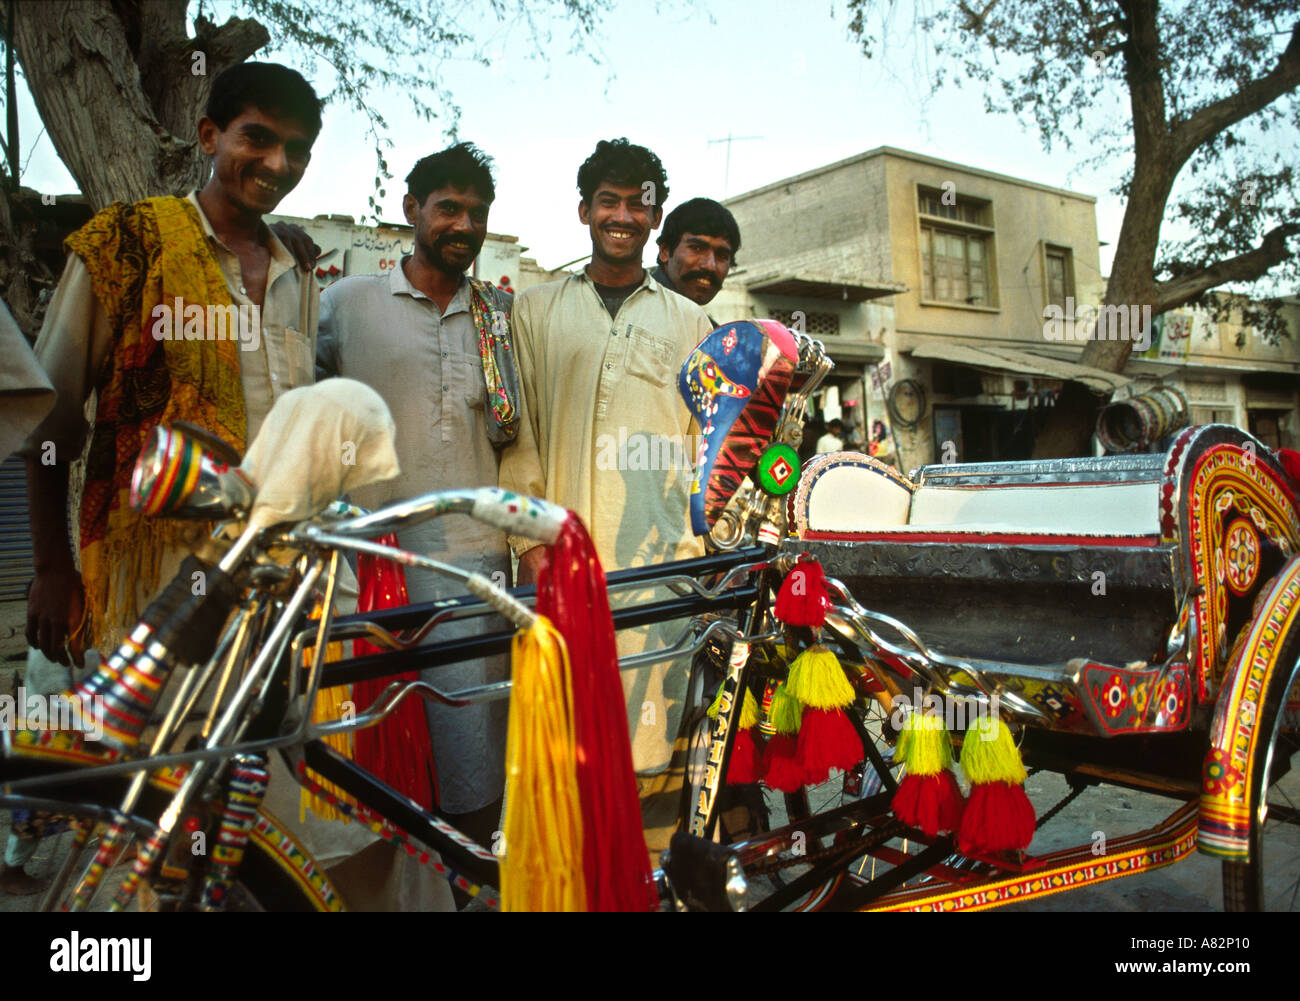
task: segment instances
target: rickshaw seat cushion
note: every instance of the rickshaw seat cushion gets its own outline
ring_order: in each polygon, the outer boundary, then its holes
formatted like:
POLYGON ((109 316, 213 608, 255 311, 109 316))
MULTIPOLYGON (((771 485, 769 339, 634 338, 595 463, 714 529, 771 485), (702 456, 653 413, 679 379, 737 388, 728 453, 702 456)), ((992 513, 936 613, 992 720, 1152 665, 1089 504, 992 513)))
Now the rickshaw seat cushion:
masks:
POLYGON ((1158 533, 1159 485, 1153 482, 1018 486, 943 487, 923 485, 913 491, 908 526, 942 527, 957 531, 1008 531, 1052 535, 1143 536, 1158 533))
POLYGON ((1158 533, 1159 488, 1156 482, 1074 483, 992 486, 944 486, 912 483, 891 467, 862 453, 840 452, 817 455, 805 468, 794 501, 794 519, 799 532, 884 535, 921 532, 979 535, 1012 533, 1051 536, 1147 537, 1158 533))

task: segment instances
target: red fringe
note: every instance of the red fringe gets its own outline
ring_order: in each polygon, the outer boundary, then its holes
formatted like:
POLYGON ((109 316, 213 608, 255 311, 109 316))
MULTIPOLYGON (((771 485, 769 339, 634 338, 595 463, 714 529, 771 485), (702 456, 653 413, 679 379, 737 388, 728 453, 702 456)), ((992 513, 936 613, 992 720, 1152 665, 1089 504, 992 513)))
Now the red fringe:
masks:
MULTIPOLYGON (((354 732, 354 757, 358 765, 368 770, 383 782, 431 812, 436 801, 436 772, 428 723, 422 700, 409 696, 379 725, 354 732)), ((403 568, 385 557, 362 553, 358 557, 359 598, 357 611, 366 612, 409 604, 403 568)), ((354 683, 352 700, 361 709, 368 707, 393 680, 410 681, 420 680, 417 672, 409 672, 398 676, 354 683)), ((354 656, 378 655, 382 650, 362 640, 354 640, 354 656)), ((396 536, 390 533, 377 541, 381 544, 398 547, 396 536)))
POLYGON ((907 774, 902 780, 892 802, 893 813, 904 823, 921 830, 931 838, 942 832, 956 831, 961 823, 964 801, 954 774, 947 769, 936 774, 923 776, 907 774))
POLYGON ((731 784, 748 784, 760 781, 763 776, 759 754, 751 729, 739 729, 733 746, 727 774, 727 782, 731 784))
POLYGON ((959 827, 958 842, 960 850, 967 855, 987 855, 1007 851, 1024 851, 1032 841, 1035 831, 1035 814, 1022 785, 1004 782, 972 784, 970 796, 959 827))
POLYGON ((804 785, 804 769, 797 758, 797 740, 793 735, 775 734, 769 740, 763 753, 760 767, 763 774, 763 781, 773 790, 790 793, 795 792, 804 785))
POLYGON ((632 763, 626 703, 618 667, 616 647, 604 573, 587 532, 576 516, 570 513, 539 574, 537 611, 549 619, 565 639, 571 663, 577 749, 577 775, 583 819, 584 865, 589 911, 654 911, 659 906, 643 832, 638 791, 632 763))
POLYGON ((782 585, 775 604, 774 613, 775 617, 788 625, 818 627, 823 626, 830 603, 824 583, 824 574, 818 560, 800 560, 787 576, 782 585), (796 594, 796 584, 800 593, 796 594))
POLYGON ((843 710, 820 710, 804 708, 798 739, 798 756, 807 784, 813 785, 825 781, 832 769, 846 771, 864 759, 864 752, 860 737, 843 710))

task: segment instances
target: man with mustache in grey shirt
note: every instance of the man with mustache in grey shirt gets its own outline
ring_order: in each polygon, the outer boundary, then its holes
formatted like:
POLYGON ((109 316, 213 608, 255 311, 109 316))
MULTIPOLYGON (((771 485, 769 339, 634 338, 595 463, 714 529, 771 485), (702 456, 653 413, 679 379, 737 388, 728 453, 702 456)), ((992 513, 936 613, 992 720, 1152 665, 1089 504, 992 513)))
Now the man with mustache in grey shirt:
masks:
MULTIPOLYGON (((497 419, 503 392, 486 384, 480 333, 484 319, 495 333, 507 338, 512 296, 466 275, 485 241, 489 209, 495 194, 490 159, 470 143, 461 143, 419 161, 408 177, 403 209, 414 230, 414 252, 388 273, 346 277, 323 292, 317 358, 317 377, 341 376, 365 382, 382 395, 396 422, 400 477, 353 492, 352 501, 371 509, 436 490, 497 486, 499 452, 512 438, 497 419)), ((499 823, 503 792, 507 702, 499 701, 457 708, 426 704, 434 751, 440 815, 480 843, 491 847, 499 823)), ((398 532, 400 545, 509 585, 511 565, 505 534, 463 515, 446 515, 398 532)), ((497 656, 422 671, 422 679, 447 692, 509 677, 505 657, 497 656)), ((460 583, 427 570, 406 568, 409 602, 417 604, 465 593, 460 583)), ((478 633, 484 619, 440 624, 431 635, 432 641, 478 633)))

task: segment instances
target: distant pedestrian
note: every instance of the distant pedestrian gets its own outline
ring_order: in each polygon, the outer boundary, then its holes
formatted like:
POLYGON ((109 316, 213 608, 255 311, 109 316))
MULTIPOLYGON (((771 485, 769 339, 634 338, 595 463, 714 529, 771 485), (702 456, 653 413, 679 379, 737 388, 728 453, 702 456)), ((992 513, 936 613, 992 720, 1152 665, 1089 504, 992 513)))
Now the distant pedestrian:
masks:
POLYGON ((826 431, 818 440, 815 451, 819 454, 844 450, 844 427, 842 421, 837 418, 827 422, 826 431))

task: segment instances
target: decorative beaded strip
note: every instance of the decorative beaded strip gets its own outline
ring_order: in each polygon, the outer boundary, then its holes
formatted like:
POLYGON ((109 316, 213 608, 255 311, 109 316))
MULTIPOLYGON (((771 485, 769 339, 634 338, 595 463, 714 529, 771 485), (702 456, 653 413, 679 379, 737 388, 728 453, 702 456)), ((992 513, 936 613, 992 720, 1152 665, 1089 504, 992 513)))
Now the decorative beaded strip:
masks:
MULTIPOLYGON (((453 886, 472 897, 481 899, 492 910, 500 910, 500 898, 494 889, 476 883, 452 869, 429 852, 416 846, 411 836, 385 819, 379 818, 370 810, 362 806, 344 802, 310 777, 304 762, 298 761, 297 780, 313 795, 323 799, 340 812, 358 821, 389 842, 401 847, 422 864, 429 866, 453 886)), ((462 840, 463 847, 478 848, 474 843, 462 840)), ((475 854, 483 854, 481 849, 475 854)))
POLYGON ((243 859, 258 810, 265 795, 269 779, 265 759, 255 755, 239 755, 234 760, 226 803, 218 833, 218 842, 213 851, 212 869, 205 879, 202 896, 202 906, 205 911, 219 911, 224 909, 227 895, 233 885, 236 873, 243 859))

